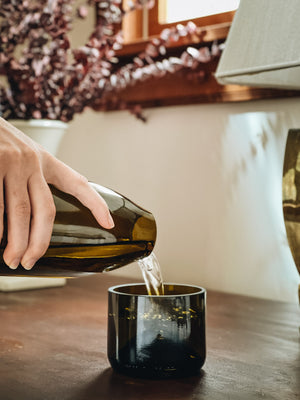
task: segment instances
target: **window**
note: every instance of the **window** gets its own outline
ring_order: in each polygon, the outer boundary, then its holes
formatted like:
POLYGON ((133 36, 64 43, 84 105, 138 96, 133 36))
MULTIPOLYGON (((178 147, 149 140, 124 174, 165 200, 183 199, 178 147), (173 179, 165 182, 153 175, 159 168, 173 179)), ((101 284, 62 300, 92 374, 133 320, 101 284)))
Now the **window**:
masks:
POLYGON ((196 26, 206 27, 210 26, 212 30, 219 30, 219 34, 215 37, 226 38, 227 32, 234 15, 234 12, 240 0, 210 0, 156 0, 154 6, 149 10, 139 10, 129 13, 124 19, 123 27, 125 43, 130 44, 145 40, 159 35, 163 29, 171 27, 179 23, 186 24, 190 19, 198 25, 196 26), (200 6, 204 4, 208 6, 200 6))
POLYGON ((158 18, 161 24, 178 22, 183 20, 187 20, 197 18, 213 15, 236 10, 239 4, 239 0, 226 0, 228 1, 220 0, 185 0, 184 2, 181 0, 160 0, 158 3, 159 7, 158 18))
POLYGON ((239 0, 188 0, 157 0, 154 7, 149 12, 148 28, 149 36, 158 35, 162 29, 173 26, 178 23, 184 23, 192 20, 199 26, 214 26, 212 25, 231 23, 235 11, 239 2, 239 0))

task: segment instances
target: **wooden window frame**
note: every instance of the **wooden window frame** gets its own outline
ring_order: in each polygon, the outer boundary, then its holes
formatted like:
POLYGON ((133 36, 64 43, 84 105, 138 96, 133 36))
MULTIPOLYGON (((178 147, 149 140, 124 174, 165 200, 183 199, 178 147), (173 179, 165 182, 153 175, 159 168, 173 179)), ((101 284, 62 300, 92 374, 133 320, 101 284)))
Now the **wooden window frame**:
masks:
MULTIPOLYGON (((220 13, 193 19, 191 20, 198 26, 213 26, 217 25, 222 26, 230 26, 234 15, 236 11, 230 11, 228 12, 220 13)), ((173 27, 179 23, 185 24, 190 20, 184 20, 177 22, 160 24, 159 19, 159 0, 156 0, 155 4, 153 8, 149 10, 149 29, 148 27, 149 36, 159 35, 162 29, 173 27)))
MULTIPOLYGON (((300 91, 250 87, 234 85, 219 85, 213 76, 219 60, 215 60, 203 65, 205 76, 204 80, 191 79, 184 70, 176 74, 168 74, 162 78, 152 78, 147 81, 141 82, 120 92, 117 96, 130 107, 138 104, 144 107, 153 107, 188 104, 219 103, 281 98, 300 96, 300 91)), ((157 0, 154 7, 148 11, 149 35, 148 39, 143 39, 143 10, 138 10, 131 13, 125 18, 123 29, 127 30, 127 42, 117 55, 121 62, 128 62, 145 49, 145 46, 165 28, 170 28, 179 23, 160 24, 158 20, 158 0, 157 0)), ((179 56, 184 48, 189 45, 197 47, 210 46, 214 41, 225 42, 235 11, 197 18, 192 21, 206 31, 204 41, 200 43, 195 39, 182 38, 177 42, 169 46, 168 51, 175 56, 179 56)), ((179 21, 183 24, 189 21, 179 21)))

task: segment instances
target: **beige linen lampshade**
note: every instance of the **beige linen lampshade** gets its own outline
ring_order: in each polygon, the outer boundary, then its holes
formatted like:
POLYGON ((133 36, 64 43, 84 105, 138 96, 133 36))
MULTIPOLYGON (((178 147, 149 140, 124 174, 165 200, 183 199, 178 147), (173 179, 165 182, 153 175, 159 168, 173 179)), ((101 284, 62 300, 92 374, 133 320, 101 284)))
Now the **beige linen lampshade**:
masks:
POLYGON ((220 84, 233 84, 262 87, 290 89, 300 89, 300 0, 242 0, 236 13, 225 44, 225 49, 221 57, 215 76, 220 84))

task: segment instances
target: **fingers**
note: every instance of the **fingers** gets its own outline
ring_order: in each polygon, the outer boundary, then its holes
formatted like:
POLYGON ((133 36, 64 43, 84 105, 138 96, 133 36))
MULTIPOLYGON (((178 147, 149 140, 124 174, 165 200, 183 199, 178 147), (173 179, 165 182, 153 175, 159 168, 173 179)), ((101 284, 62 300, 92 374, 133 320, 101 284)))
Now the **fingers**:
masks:
POLYGON ((23 267, 28 270, 32 268, 38 259, 44 255, 49 245, 51 237, 54 219, 55 219, 56 210, 51 192, 45 180, 38 174, 34 174, 29 180, 28 185, 28 189, 31 205, 31 213, 32 217, 31 220, 29 240, 27 249, 21 260, 23 267))
POLYGON ((49 188, 44 178, 42 166, 42 157, 46 152, 24 134, 5 121, 0 118, 0 200, 0 241, 3 234, 3 222, 4 206, 7 218, 7 244, 3 254, 3 260, 10 268, 15 269, 21 263, 29 270, 36 260, 44 254, 50 241, 55 213, 54 202, 49 188))
POLYGON ((110 229, 114 227, 114 223, 109 211, 107 204, 104 200, 88 183, 87 179, 60 161, 51 156, 50 165, 48 165, 46 173, 44 169, 44 171, 47 182, 52 184, 59 189, 74 196, 85 206, 90 209, 99 224, 105 228, 110 229))
POLYGON ((28 195, 26 181, 19 180, 16 176, 7 175, 4 180, 5 190, 5 200, 7 219, 7 244, 3 256, 4 261, 10 268, 15 269, 17 268, 23 255, 27 249, 29 234, 31 209, 29 197, 28 195))
POLYGON ((15 269, 21 263, 25 269, 31 269, 36 262, 46 251, 50 242, 55 214, 55 206, 51 192, 46 182, 40 174, 36 173, 28 180, 28 188, 24 185, 24 181, 21 182, 14 178, 10 177, 6 179, 5 186, 5 199, 8 229, 7 244, 3 256, 4 261, 10 268, 15 269))

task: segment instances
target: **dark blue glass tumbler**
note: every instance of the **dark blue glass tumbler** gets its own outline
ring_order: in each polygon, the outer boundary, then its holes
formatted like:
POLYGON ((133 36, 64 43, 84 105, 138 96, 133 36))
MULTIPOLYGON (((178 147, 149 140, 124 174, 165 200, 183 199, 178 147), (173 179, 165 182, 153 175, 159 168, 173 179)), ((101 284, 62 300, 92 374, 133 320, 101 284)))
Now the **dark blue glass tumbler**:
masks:
POLYGON ((164 295, 152 296, 147 295, 145 284, 132 284, 112 287, 109 289, 108 330, 108 358, 113 369, 117 372, 135 377, 146 378, 174 378, 197 375, 205 362, 206 352, 205 323, 206 293, 205 289, 196 286, 172 284, 164 284, 164 295))

